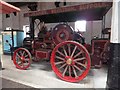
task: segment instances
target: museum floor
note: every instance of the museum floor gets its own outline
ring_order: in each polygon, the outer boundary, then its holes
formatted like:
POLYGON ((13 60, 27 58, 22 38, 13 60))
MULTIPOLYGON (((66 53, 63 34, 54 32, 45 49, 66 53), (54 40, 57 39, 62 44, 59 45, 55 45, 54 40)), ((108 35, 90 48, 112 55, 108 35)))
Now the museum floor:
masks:
MULTIPOLYGON (((10 86, 8 85, 4 85, 9 82, 5 81, 8 80, 18 83, 23 84, 23 87, 21 85, 21 89, 22 88, 29 86, 28 87, 38 88, 105 88, 106 86, 107 74, 107 70, 106 66, 104 66, 100 69, 91 69, 87 77, 83 80, 78 83, 71 83, 60 80, 62 79, 57 78, 57 77, 53 71, 52 71, 50 63, 45 61, 36 62, 36 63, 33 62, 31 66, 28 70, 22 70, 16 69, 11 59, 10 61, 10 58, 12 58, 8 55, 2 55, 2 61, 4 70, 0 71, 1 74, 2 72, 2 76, 1 76, 4 80, 1 81, 3 81, 2 84, 3 88, 9 88, 12 86, 11 85, 13 85, 14 89, 16 86, 17 85, 11 84, 10 86)), ((74 89, 70 89, 72 90, 74 89)), ((94 90, 96 89, 92 89, 94 90)))

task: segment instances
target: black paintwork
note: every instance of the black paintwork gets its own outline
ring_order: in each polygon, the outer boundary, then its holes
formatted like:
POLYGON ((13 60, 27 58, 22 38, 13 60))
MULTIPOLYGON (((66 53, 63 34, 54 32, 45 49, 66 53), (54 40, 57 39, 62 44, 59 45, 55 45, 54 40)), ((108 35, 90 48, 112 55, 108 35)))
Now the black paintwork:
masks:
POLYGON ((108 73, 107 82, 108 90, 120 90, 120 43, 111 43, 110 46, 110 59, 108 63, 108 73))

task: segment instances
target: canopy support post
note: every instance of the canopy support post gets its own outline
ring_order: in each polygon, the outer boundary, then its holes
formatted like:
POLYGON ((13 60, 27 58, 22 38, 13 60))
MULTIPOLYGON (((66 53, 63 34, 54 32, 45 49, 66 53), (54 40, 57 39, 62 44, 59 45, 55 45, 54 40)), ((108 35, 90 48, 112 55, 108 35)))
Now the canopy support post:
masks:
MULTIPOLYGON (((105 28, 105 21, 106 17, 104 16, 103 15, 102 22, 102 30, 106 29, 105 28)), ((104 38, 104 34, 103 36, 102 31, 101 32, 101 38, 104 38)))
POLYGON ((34 40, 34 21, 33 17, 31 17, 29 18, 30 22, 30 38, 34 40))
POLYGON ((120 9, 117 7, 120 7, 120 2, 119 2, 116 0, 113 2, 112 20, 111 31, 110 49, 110 59, 108 63, 109 67, 108 65, 108 69, 107 84, 107 88, 108 86, 107 90, 120 90, 120 84, 119 86, 120 80, 120 25, 118 25, 120 22, 119 23, 120 19, 120 9))

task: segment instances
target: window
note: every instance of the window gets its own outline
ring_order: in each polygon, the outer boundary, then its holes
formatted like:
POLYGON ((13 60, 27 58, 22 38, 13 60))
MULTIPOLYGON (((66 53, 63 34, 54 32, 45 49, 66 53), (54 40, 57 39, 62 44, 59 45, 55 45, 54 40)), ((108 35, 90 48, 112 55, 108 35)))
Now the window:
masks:
POLYGON ((75 24, 75 31, 85 32, 86 30, 86 21, 84 20, 80 20, 82 21, 76 21, 75 24))
POLYGON ((11 27, 6 27, 6 30, 11 30, 11 27))
POLYGON ((25 33, 29 32, 29 25, 23 25, 24 35, 24 37, 28 37, 30 36, 25 33))

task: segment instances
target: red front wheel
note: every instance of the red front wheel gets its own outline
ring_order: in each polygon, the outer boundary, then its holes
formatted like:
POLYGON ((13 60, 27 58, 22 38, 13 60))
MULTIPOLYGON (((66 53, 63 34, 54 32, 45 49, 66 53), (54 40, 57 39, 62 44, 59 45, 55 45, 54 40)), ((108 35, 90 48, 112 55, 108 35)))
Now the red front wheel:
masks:
POLYGON ((16 68, 24 70, 28 68, 30 66, 31 62, 31 55, 29 51, 27 49, 23 48, 18 48, 18 49, 14 51, 13 57, 13 61, 16 67, 16 68))
POLYGON ((76 42, 72 41, 67 41, 63 42, 57 45, 52 52, 51 57, 51 65, 53 70, 56 74, 57 76, 63 80, 70 82, 78 82, 87 76, 88 73, 90 69, 90 57, 88 52, 84 46, 76 42))

